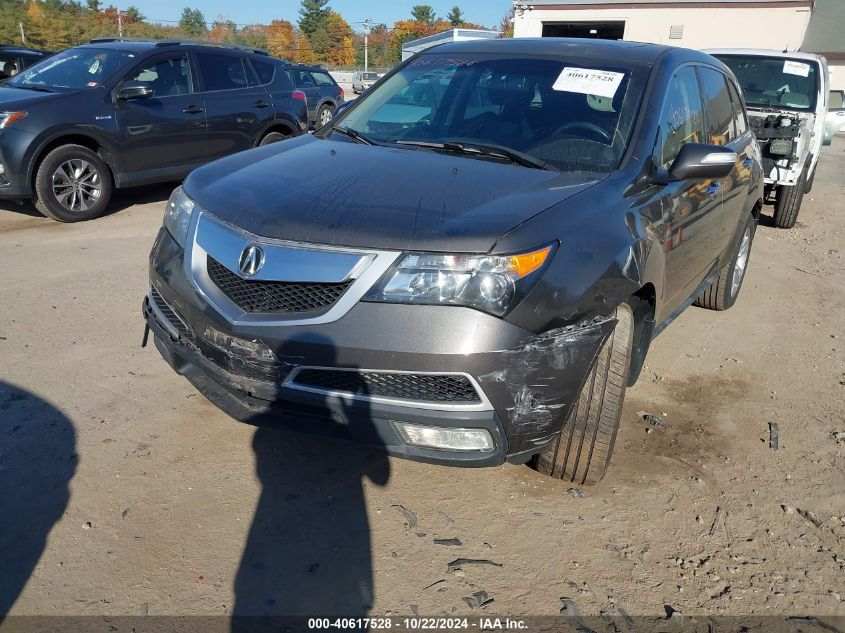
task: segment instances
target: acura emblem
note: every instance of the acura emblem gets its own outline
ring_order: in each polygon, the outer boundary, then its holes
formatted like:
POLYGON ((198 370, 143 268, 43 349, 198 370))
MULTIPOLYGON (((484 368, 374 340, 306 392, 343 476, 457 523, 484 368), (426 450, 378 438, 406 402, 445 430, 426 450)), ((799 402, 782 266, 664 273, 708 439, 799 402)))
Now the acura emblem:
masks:
POLYGON ((251 245, 244 248, 239 259, 239 269, 242 275, 246 277, 254 276, 263 267, 265 257, 263 250, 257 246, 251 245))

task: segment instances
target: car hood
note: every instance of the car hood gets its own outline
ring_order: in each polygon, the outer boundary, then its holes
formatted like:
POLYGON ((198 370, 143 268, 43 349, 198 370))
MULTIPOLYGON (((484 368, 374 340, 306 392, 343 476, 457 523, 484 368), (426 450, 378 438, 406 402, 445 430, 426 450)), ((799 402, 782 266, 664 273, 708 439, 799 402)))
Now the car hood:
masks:
POLYGON ((14 111, 24 109, 33 104, 38 102, 54 100, 63 96, 68 93, 61 92, 50 93, 33 90, 0 86, 0 111, 14 111))
POLYGON ((426 250, 460 252, 488 252, 503 234, 539 213, 597 184, 605 175, 561 173, 433 152, 373 146, 306 136, 230 156, 195 170, 184 183, 185 191, 207 211, 240 228, 265 237, 313 243, 395 250, 426 250))

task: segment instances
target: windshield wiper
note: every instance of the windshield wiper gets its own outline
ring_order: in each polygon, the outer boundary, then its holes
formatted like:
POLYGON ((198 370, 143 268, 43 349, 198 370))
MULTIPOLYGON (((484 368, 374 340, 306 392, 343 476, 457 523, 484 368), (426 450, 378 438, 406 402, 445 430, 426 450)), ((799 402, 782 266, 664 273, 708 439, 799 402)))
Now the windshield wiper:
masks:
POLYGON ((548 163, 527 154, 500 145, 471 142, 440 142, 418 141, 394 140, 395 144, 426 148, 438 151, 445 151, 467 155, 484 156, 505 159, 525 167, 554 171, 559 171, 548 163))
POLYGON ((340 133, 350 138, 359 143, 370 145, 377 145, 377 143, 363 135, 359 132, 351 128, 343 128, 335 125, 331 127, 331 131, 340 133))

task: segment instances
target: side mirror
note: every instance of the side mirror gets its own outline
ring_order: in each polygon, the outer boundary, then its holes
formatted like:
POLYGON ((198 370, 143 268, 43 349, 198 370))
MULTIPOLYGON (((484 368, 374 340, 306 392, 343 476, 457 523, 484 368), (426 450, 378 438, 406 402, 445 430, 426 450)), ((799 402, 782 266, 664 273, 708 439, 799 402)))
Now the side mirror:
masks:
POLYGON ((658 179, 664 182, 698 179, 719 179, 729 176, 735 167, 737 159, 736 152, 726 147, 707 144, 688 143, 683 145, 669 169, 658 175, 658 179))
POLYGON ((117 94, 117 99, 126 101, 131 100, 146 99, 152 97, 154 92, 151 86, 147 82, 134 81, 129 82, 125 82, 119 90, 117 94))

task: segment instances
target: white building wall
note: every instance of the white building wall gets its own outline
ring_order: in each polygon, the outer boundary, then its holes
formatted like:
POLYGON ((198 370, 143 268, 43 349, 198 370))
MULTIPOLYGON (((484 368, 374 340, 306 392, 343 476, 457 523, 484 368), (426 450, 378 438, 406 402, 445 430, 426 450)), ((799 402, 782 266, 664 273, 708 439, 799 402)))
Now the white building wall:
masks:
POLYGON ((828 60, 828 64, 830 76, 831 90, 845 90, 845 60, 833 60, 835 61, 828 60))
POLYGON ((625 21, 625 40, 656 43, 697 49, 721 47, 766 48, 797 50, 801 46, 810 17, 810 10, 806 8, 783 7, 749 8, 656 8, 624 6, 617 8, 585 9, 561 9, 537 7, 533 9, 517 10, 514 26, 514 37, 542 37, 543 22, 584 22, 625 21), (670 29, 672 25, 684 25, 683 38, 669 39, 670 29))

